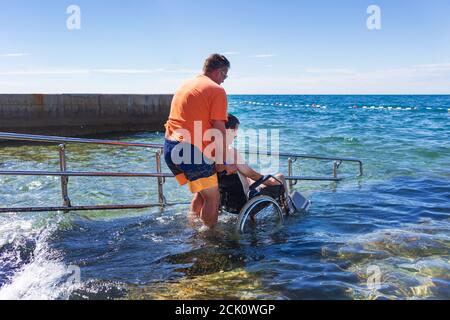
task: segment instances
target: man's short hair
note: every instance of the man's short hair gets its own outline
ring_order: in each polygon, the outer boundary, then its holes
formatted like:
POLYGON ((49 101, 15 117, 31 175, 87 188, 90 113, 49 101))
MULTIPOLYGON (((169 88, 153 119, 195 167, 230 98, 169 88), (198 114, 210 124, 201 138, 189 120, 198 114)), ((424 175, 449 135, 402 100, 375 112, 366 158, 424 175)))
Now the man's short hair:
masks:
POLYGON ((211 54, 206 60, 204 64, 203 71, 206 72, 210 72, 227 67, 225 68, 230 68, 230 63, 228 59, 224 56, 219 54, 211 54))
POLYGON ((236 128, 240 123, 239 119, 235 116, 231 114, 228 114, 228 121, 226 123, 226 129, 236 129, 236 128))

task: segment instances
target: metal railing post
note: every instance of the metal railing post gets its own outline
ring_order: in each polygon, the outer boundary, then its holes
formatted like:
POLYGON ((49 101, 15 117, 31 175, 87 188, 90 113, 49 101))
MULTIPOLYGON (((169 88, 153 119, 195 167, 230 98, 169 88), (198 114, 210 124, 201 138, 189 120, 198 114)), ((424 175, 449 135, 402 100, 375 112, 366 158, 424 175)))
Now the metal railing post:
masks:
POLYGON ((335 160, 333 163, 333 177, 336 178, 337 178, 337 163, 335 160))
POLYGON ((334 161, 333 164, 333 176, 336 180, 338 177, 338 172, 337 172, 339 168, 342 163, 342 161, 334 161))
MULTIPOLYGON (((163 177, 158 177, 158 199, 159 203, 163 208, 166 204, 166 200, 164 196, 164 192, 163 188, 164 182, 165 182, 163 177)), ((161 163, 161 159, 162 151, 157 149, 155 157, 156 159, 156 169, 157 173, 162 173, 161 163)))
MULTIPOLYGON (((297 158, 291 158, 291 156, 288 160, 288 176, 291 177, 293 176, 293 162, 294 164, 297 160, 297 158)), ((297 185, 298 181, 296 180, 289 180, 288 184, 289 186, 289 191, 291 192, 294 186, 297 185)))
MULTIPOLYGON (((71 203, 70 199, 68 195, 68 185, 69 177, 65 176, 61 176, 60 181, 61 179, 61 189, 62 193, 63 205, 66 207, 71 207, 71 203)), ((66 148, 65 144, 60 144, 59 147, 59 155, 60 171, 62 172, 66 172, 67 170, 66 157, 65 152, 65 148, 66 148)))
MULTIPOLYGON (((292 158, 289 158, 288 161, 288 176, 293 176, 293 162, 292 158)), ((293 181, 291 180, 289 180, 289 190, 291 193, 293 186, 293 181)))
POLYGON ((359 163, 359 164, 360 175, 358 176, 362 177, 363 175, 363 165, 362 161, 357 162, 359 163))

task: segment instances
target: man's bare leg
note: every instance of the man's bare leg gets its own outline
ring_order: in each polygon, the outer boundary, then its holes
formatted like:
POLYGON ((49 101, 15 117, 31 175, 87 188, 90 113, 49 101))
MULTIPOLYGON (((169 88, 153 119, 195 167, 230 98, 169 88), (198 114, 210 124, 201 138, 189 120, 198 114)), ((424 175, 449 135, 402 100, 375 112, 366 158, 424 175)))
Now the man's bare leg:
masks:
POLYGON ((220 197, 219 188, 215 187, 205 190, 201 191, 200 194, 203 200, 203 206, 201 212, 200 217, 205 226, 212 228, 217 224, 218 220, 218 214, 220 197))
POLYGON ((195 216, 196 218, 200 218, 202 209, 204 204, 204 202, 203 198, 200 193, 195 193, 190 207, 190 214, 195 216))

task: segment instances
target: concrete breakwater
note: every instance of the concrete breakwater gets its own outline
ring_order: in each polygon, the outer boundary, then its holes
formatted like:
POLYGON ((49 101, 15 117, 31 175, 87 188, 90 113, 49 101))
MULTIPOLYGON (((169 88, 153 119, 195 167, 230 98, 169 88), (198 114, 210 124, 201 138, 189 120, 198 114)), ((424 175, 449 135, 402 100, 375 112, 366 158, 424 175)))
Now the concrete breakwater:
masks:
POLYGON ((98 94, 63 94, 59 95, 47 94, 0 94, 0 132, 20 133, 63 136, 74 136, 93 135, 103 133, 143 131, 162 131, 169 114, 173 95, 120 95, 98 94))

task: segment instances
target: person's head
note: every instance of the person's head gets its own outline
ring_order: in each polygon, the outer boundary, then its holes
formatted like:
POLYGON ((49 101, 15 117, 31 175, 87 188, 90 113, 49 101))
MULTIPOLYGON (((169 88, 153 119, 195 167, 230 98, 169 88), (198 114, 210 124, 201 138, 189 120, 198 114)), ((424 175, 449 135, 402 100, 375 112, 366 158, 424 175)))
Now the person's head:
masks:
POLYGON ((225 125, 227 133, 227 140, 228 144, 231 144, 235 138, 236 138, 238 129, 240 124, 240 122, 238 118, 231 114, 229 114, 228 117, 228 119, 225 125))
POLYGON ((218 54, 211 54, 206 60, 203 67, 203 73, 219 85, 223 83, 228 76, 228 72, 231 66, 229 60, 225 56, 218 54))

